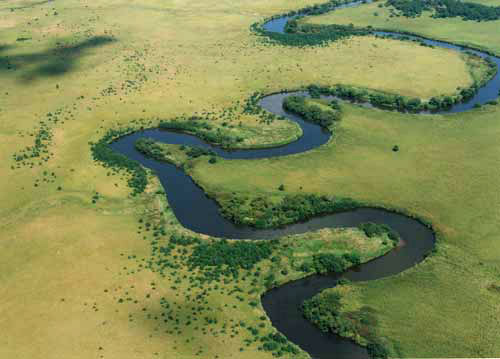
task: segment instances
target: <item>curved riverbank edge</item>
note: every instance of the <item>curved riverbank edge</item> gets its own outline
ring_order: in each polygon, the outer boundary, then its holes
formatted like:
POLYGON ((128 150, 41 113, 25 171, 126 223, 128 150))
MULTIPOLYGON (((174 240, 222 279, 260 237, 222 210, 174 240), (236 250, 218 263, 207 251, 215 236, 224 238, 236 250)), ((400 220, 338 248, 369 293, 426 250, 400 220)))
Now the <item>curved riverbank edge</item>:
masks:
MULTIPOLYGON (((368 208, 359 203, 359 207, 352 210, 318 216, 304 222, 285 226, 277 229, 257 230, 247 227, 236 226, 221 215, 218 203, 207 195, 188 174, 174 165, 159 162, 146 157, 137 151, 134 146, 137 138, 150 137, 161 142, 193 146, 199 145, 215 150, 227 158, 264 158, 303 153, 330 141, 331 135, 320 131, 320 126, 306 122, 291 114, 283 112, 282 101, 288 94, 267 96, 268 100, 263 106, 279 114, 284 113, 289 120, 296 121, 304 130, 301 139, 302 147, 297 147, 295 142, 288 145, 272 149, 228 151, 211 145, 192 135, 163 130, 123 131, 122 137, 108 136, 108 142, 113 141, 110 148, 132 161, 138 161, 141 165, 154 171, 158 177, 167 196, 170 207, 183 226, 196 232, 218 237, 254 239, 262 239, 298 233, 303 233, 326 227, 355 227, 362 223, 371 222, 388 225, 394 228, 401 234, 406 245, 396 249, 381 257, 343 274, 349 276, 354 280, 366 280, 380 278, 399 273, 424 260, 435 244, 435 235, 428 222, 411 218, 380 206, 368 208), (420 238, 414 233, 421 233, 420 238), (367 272, 371 277, 365 278, 367 272)), ((366 357, 365 350, 351 341, 337 336, 329 335, 325 336, 313 325, 305 320, 299 309, 302 302, 322 290, 335 286, 339 274, 332 276, 313 276, 273 289, 262 296, 262 303, 273 325, 293 342, 315 357, 328 358, 326 354, 335 351, 341 357, 366 357), (285 318, 301 324, 290 328, 282 325, 285 318), (291 297, 300 299, 300 303, 293 303, 287 300, 291 297), (307 332, 307 342, 300 341, 307 332), (284 292, 285 303, 279 301, 284 292), (277 307, 273 307, 273 303, 282 303, 277 307), (288 308, 286 312, 282 312, 282 308, 288 308), (289 289, 294 288, 290 296, 289 289)))
MULTIPOLYGON (((157 162, 136 152, 133 145, 138 138, 150 137, 161 142, 209 148, 225 158, 236 159, 256 159, 298 154, 311 150, 331 141, 331 134, 325 135, 318 131, 319 126, 305 122, 297 116, 283 113, 281 105, 284 98, 298 92, 280 91, 272 95, 259 97, 258 105, 277 115, 286 117, 300 125, 303 134, 297 140, 282 144, 248 149, 234 148, 230 150, 202 141, 193 134, 142 128, 138 133, 136 129, 130 128, 115 132, 102 141, 110 145, 112 152, 122 154, 123 158, 151 169, 158 177, 167 196, 170 207, 182 226, 195 232, 217 237, 249 239, 261 239, 298 233, 303 233, 326 227, 353 227, 365 222, 370 222, 387 224, 399 232, 406 244, 393 250, 382 256, 339 274, 309 276, 299 280, 286 283, 263 294, 261 298, 262 304, 274 327, 282 333, 291 341, 315 358, 326 359, 333 353, 339 358, 364 358, 368 355, 365 349, 349 339, 345 339, 333 334, 325 334, 305 319, 300 311, 300 304, 325 289, 334 287, 340 277, 345 277, 354 282, 372 280, 396 275, 424 261, 431 252, 437 249, 435 245, 441 236, 428 221, 403 209, 391 209, 390 206, 364 203, 355 209, 337 212, 333 214, 323 213, 304 222, 296 223, 277 228, 261 230, 235 225, 222 216, 216 199, 207 196, 206 192, 190 176, 175 165, 157 162), (270 108, 261 105, 267 100, 271 101, 270 108), (316 135, 321 135, 319 142, 316 135)), ((472 105, 466 108, 457 105, 457 113, 472 109, 472 105)), ((499 76, 497 62, 497 74, 489 83, 499 76)))
MULTIPOLYGON (((484 51, 475 47, 464 46, 460 44, 456 44, 448 40, 440 40, 403 31, 401 32, 392 30, 386 31, 382 29, 378 30, 367 26, 366 30, 372 35, 392 38, 396 39, 404 37, 409 37, 409 39, 419 41, 429 46, 438 47, 449 49, 463 53, 471 53, 482 58, 489 63, 490 66, 495 66, 494 71, 481 84, 474 81, 471 86, 452 95, 441 95, 437 97, 441 98, 453 96, 452 106, 440 107, 435 110, 431 109, 431 113, 445 113, 460 112, 471 109, 475 106, 480 106, 496 100, 500 94, 500 57, 496 56, 489 51, 484 51)), ((266 36, 271 40, 285 46, 299 46, 291 44, 282 43, 276 39, 272 39, 274 35, 279 35, 286 39, 287 34, 291 36, 298 35, 294 33, 288 33, 285 31, 286 23, 300 15, 293 15, 283 14, 254 24, 250 27, 257 35, 266 36), (267 25, 268 29, 263 28, 267 25)), ((346 3, 336 2, 341 7, 353 6, 360 6, 363 2, 355 1, 346 3)), ((316 14, 308 15, 311 16, 322 14, 336 9, 332 7, 330 10, 316 14)), ((427 110, 427 108, 419 108, 413 112, 422 112, 427 110)), ((300 33, 301 36, 307 37, 308 33, 300 33)), ((428 100, 424 107, 431 105, 428 100)), ((300 46, 315 46, 304 44, 300 46)), ((311 36, 317 36, 314 34, 309 34, 311 36)), ((321 28, 322 24, 317 26, 321 28)), ((302 10, 297 11, 299 14, 302 10)))
MULTIPOLYGON (((369 29, 374 36, 376 32, 386 32, 395 34, 412 36, 420 38, 424 40, 437 41, 451 45, 466 48, 475 51, 482 52, 493 57, 500 57, 500 52, 496 52, 486 47, 475 44, 475 43, 455 41, 437 36, 430 36, 420 33, 402 29, 394 28, 374 27, 370 26, 365 29, 369 29)), ((265 18, 251 25, 251 29, 255 34, 255 29, 262 26, 271 21, 279 19, 283 17, 292 16, 293 15, 284 14, 265 18)), ((358 2, 350 2, 350 1, 345 4, 360 4, 352 6, 360 6, 366 3, 370 3, 372 1, 358 2)), ((264 32, 272 32, 268 30, 262 29, 263 33, 258 32, 257 34, 261 36, 266 36, 264 32)), ((303 17, 324 15, 323 14, 311 15, 305 15, 303 17)), ((318 26, 328 26, 326 25, 322 25, 318 24, 318 26)))
MULTIPOLYGON (((375 2, 372 0, 366 0, 358 1, 347 0, 343 1, 339 1, 338 6, 327 11, 318 13, 308 14, 300 11, 311 9, 316 5, 322 5, 331 3, 332 2, 319 3, 303 8, 267 17, 260 20, 254 23, 250 26, 250 30, 259 34, 265 36, 265 32, 273 32, 263 28, 263 26, 271 21, 281 19, 287 17, 308 17, 324 15, 326 13, 347 7, 355 7, 375 2)), ((500 57, 500 53, 495 53, 492 49, 472 43, 455 41, 437 36, 432 37, 416 32, 400 29, 367 26, 366 29, 375 32, 379 31, 386 32, 391 32, 402 35, 408 35, 418 37, 427 40, 437 41, 456 46, 467 48, 471 50, 479 51, 494 57, 500 57)), ((324 25, 318 24, 318 26, 328 26, 324 25)))
MULTIPOLYGON (((330 359, 331 351, 321 349, 316 340, 310 346, 302 341, 303 334, 311 330, 311 325, 316 331, 320 342, 329 341, 342 349, 336 353, 335 358, 344 359, 352 359, 354 354, 357 359, 372 358, 366 347, 371 344, 383 345, 384 349, 393 353, 394 348, 390 339, 377 336, 368 340, 359 333, 354 332, 355 337, 349 337, 332 331, 324 332, 313 322, 305 318, 301 305, 306 301, 315 298, 324 292, 334 288, 338 285, 348 285, 352 283, 380 279, 402 275, 403 272, 381 277, 366 279, 359 276, 364 266, 383 261, 383 257, 392 255, 408 243, 408 238, 401 238, 400 242, 394 248, 379 256, 362 263, 357 266, 353 266, 340 273, 316 274, 310 274, 300 278, 285 282, 280 282, 262 294, 261 299, 263 307, 274 326, 290 340, 307 352, 314 359, 330 359), (315 287, 315 293, 306 291, 306 295, 302 295, 299 303, 295 303, 296 308, 300 308, 299 312, 294 314, 302 315, 302 319, 297 331, 293 334, 280 324, 279 311, 283 298, 297 295, 296 287, 303 288, 306 282, 311 286, 315 287), (280 301, 276 305, 272 305, 276 296, 280 301), (272 314, 277 311, 278 316, 272 314)), ((437 252, 442 235, 430 222, 417 215, 406 210, 382 206, 368 205, 362 208, 374 208, 390 213, 401 214, 418 222, 429 229, 432 234, 432 248, 424 254, 423 258, 405 271, 415 270, 429 258, 437 252)), ((401 356, 401 353, 397 352, 397 357, 401 356)), ((332 326, 331 330, 339 329, 332 326)))

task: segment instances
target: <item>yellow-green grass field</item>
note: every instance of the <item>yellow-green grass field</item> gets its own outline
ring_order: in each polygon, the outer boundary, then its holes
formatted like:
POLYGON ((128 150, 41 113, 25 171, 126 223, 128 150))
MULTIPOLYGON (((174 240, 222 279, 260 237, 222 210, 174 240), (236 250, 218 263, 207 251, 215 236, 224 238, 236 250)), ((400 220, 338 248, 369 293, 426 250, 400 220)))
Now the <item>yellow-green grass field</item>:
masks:
POLYGON ((358 285, 361 289, 363 303, 374 307, 381 322, 383 334, 401 344, 405 357, 495 357, 500 353, 498 338, 500 309, 498 291, 491 289, 500 282, 499 259, 500 247, 498 237, 499 212, 496 208, 499 170, 495 164, 500 156, 500 147, 496 144, 500 131, 499 106, 490 106, 459 115, 406 115, 344 105, 344 116, 329 144, 307 153, 276 159, 267 159, 256 161, 219 161, 214 165, 202 160, 191 170, 195 179, 210 192, 226 191, 277 194, 280 184, 284 184, 288 192, 334 194, 405 211, 431 222, 437 231, 439 239, 437 253, 422 264, 394 277, 358 285), (400 152, 392 152, 392 146, 398 144, 400 152))
MULTIPOLYGON (((424 12, 421 17, 413 18, 408 18, 403 16, 397 17, 390 17, 390 12, 388 7, 378 7, 385 1, 377 1, 369 4, 364 4, 358 7, 342 9, 318 16, 307 17, 304 21, 317 24, 353 24, 360 27, 372 25, 375 28, 380 28, 388 30, 411 32, 432 38, 467 45, 472 45, 479 48, 486 49, 496 54, 500 54, 500 40, 497 35, 500 24, 500 20, 480 22, 472 21, 464 21, 460 18, 455 18, 435 19, 430 17, 431 12, 424 12)), ((489 0, 487 1, 471 1, 485 4, 491 6, 500 6, 500 1, 496 0, 489 0)))
MULTIPOLYGON (((9 1, 0 3, 0 290, 0 358, 197 358, 200 346, 208 357, 231 358, 272 357, 252 346, 241 352, 242 337, 166 333, 141 313, 141 305, 160 311, 160 297, 179 302, 179 313, 187 301, 173 288, 173 280, 144 269, 132 273, 130 256, 147 257, 151 246, 138 232, 138 220, 151 211, 167 223, 167 232, 182 231, 153 184, 147 193, 132 198, 124 176, 108 175, 110 171, 92 161, 89 142, 98 140, 108 129, 126 126, 138 118, 156 119, 212 111, 219 113, 257 91, 270 92, 316 83, 327 84, 343 83, 425 98, 450 93, 473 82, 466 61, 455 53, 402 42, 365 37, 346 40, 321 48, 298 49, 264 45, 248 30, 251 24, 265 17, 315 2, 311 1, 132 1, 70 1, 59 2, 9 1), (12 156, 33 142, 41 120, 45 121, 58 112, 59 123, 48 125, 52 134, 47 161, 36 158, 18 170, 12 156), (120 305, 116 301, 127 292, 139 302, 120 305), (100 199, 93 205, 92 196, 98 191, 100 199)), ((366 284, 363 299, 378 310, 385 335, 400 342, 406 354, 416 356, 493 355, 498 352, 498 294, 486 288, 498 280, 498 165, 498 108, 491 107, 468 114, 447 117, 409 116, 349 107, 332 143, 311 153, 273 161, 220 163, 209 172, 195 166, 196 179, 212 189, 274 191, 282 181, 289 190, 336 194, 408 210, 432 221, 442 236, 438 255, 402 276, 366 284), (252 163, 256 171, 244 180, 225 174, 230 164, 247 174, 252 163), (398 143, 402 151, 394 155, 389 149, 398 143)), ((282 120, 265 126, 249 115, 240 119, 248 129, 248 146, 292 139, 296 127, 282 120)), ((219 307, 221 319, 241 315, 242 320, 255 321, 261 313, 236 308, 236 312, 219 307)), ((360 238, 360 232, 333 232, 333 239, 360 238)))

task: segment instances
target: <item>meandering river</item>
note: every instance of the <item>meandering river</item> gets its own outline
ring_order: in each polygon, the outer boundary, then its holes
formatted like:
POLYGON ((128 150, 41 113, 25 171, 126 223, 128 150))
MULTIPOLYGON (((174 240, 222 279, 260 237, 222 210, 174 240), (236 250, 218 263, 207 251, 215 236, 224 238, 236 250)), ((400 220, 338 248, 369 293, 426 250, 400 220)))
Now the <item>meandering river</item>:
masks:
MULTIPOLYGON (((205 194, 188 175, 174 165, 148 158, 135 149, 134 145, 138 138, 148 137, 164 143, 197 146, 213 150, 220 156, 227 159, 256 159, 290 155, 304 152, 326 144, 332 135, 317 125, 304 121, 300 117, 283 111, 282 104, 285 97, 292 94, 275 94, 263 98, 259 104, 266 110, 295 122, 302 128, 303 135, 297 140, 284 146, 265 149, 243 150, 228 151, 205 142, 194 136, 171 131, 152 129, 141 131, 120 138, 109 145, 115 150, 155 171, 166 193, 170 207, 182 225, 193 231, 217 237, 236 239, 268 239, 290 234, 302 233, 328 227, 353 227, 365 222, 384 223, 396 230, 401 236, 403 244, 387 254, 374 260, 347 271, 341 275, 353 281, 368 281, 400 273, 423 260, 433 247, 435 241, 434 232, 419 221, 397 213, 375 208, 360 208, 355 210, 318 217, 303 223, 299 223, 276 229, 258 230, 243 226, 238 226, 223 217, 216 202, 205 194)), ((324 359, 337 358, 364 358, 368 356, 365 349, 351 341, 332 334, 324 334, 304 318, 299 310, 302 303, 324 289, 334 287, 340 275, 314 275, 268 291, 262 298, 263 305, 274 326, 290 340, 306 351, 314 358, 324 359)), ((445 112, 462 112, 470 109, 477 104, 484 104, 497 98, 500 90, 500 72, 473 96, 473 98, 464 103, 456 104, 445 112)), ((482 57, 489 57, 500 67, 500 59, 479 51, 443 42, 411 36, 430 45, 461 51, 470 51, 482 57)), ((283 32, 286 22, 292 17, 284 17, 269 21, 262 26, 269 31, 283 32)), ((400 37, 398 33, 377 32, 377 34, 400 37)), ((342 6, 357 6, 360 1, 342 6)))

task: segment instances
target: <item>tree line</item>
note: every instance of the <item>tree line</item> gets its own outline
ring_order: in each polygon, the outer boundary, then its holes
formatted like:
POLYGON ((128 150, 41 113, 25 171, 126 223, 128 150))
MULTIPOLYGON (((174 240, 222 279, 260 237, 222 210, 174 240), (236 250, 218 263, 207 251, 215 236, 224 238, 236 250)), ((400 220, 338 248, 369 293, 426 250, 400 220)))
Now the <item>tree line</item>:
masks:
POLYGON ((193 134, 205 141, 225 147, 230 147, 238 142, 242 142, 243 138, 236 136, 227 135, 221 132, 220 128, 214 129, 213 126, 202 119, 198 117, 191 117, 187 119, 176 119, 160 122, 158 127, 161 129, 178 131, 193 134))
POLYGON ((328 109, 324 109, 316 104, 307 102, 305 97, 301 96, 287 96, 283 102, 283 108, 288 111, 301 115, 306 121, 316 123, 325 128, 328 128, 341 118, 341 112, 336 100, 332 101, 328 109))
MULTIPOLYGON (((417 98, 410 98, 405 96, 394 94, 347 85, 338 84, 330 87, 314 85, 309 86, 308 90, 312 97, 321 95, 332 96, 350 101, 355 103, 368 104, 378 108, 395 111, 416 113, 424 111, 436 112, 449 109, 455 104, 466 101, 473 97, 479 89, 482 83, 476 82, 468 88, 461 89, 458 94, 452 96, 446 95, 433 97, 427 101, 417 98)), ((488 77, 493 76, 496 72, 496 66, 490 59, 489 66, 488 77)))
POLYGON ((338 292, 327 290, 304 302, 301 309, 304 317, 313 323, 323 332, 331 332, 345 337, 352 338, 360 336, 367 342, 366 346, 368 353, 371 358, 383 359, 388 358, 391 353, 387 346, 376 334, 377 321, 371 308, 365 306, 358 310, 346 313, 342 312, 341 296, 338 292))
POLYGON ((225 201, 221 201, 221 211, 224 216, 237 224, 243 224, 258 228, 270 228, 298 222, 305 221, 316 216, 351 210, 360 207, 360 203, 352 199, 346 198, 312 194, 296 194, 292 195, 285 195, 281 201, 277 203, 272 202, 267 196, 260 196, 250 199, 246 199, 235 196, 229 200, 225 201))
POLYGON ((388 0, 385 6, 391 6, 398 10, 403 16, 410 17, 417 17, 421 15, 423 11, 434 11, 432 17, 437 18, 445 18, 460 17, 465 20, 482 21, 491 21, 500 19, 500 6, 490 6, 478 3, 466 2, 455 0, 388 0))

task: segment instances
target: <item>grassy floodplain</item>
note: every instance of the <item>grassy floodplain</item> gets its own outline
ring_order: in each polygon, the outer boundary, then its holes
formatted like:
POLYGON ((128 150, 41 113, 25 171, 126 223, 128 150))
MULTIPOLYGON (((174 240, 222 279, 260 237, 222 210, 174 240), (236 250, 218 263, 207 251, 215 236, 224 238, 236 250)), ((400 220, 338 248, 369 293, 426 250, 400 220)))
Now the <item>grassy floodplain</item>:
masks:
MULTIPOLYGON (((318 24, 353 24, 357 26, 363 27, 371 25, 375 28, 397 31, 405 31, 415 33, 430 38, 453 42, 458 44, 469 45, 490 51, 496 54, 500 54, 500 40, 497 35, 500 24, 500 20, 479 22, 473 21, 464 21, 460 18, 433 19, 430 12, 424 12, 421 17, 411 18, 402 16, 398 17, 390 17, 390 12, 388 7, 378 7, 385 1, 377 1, 360 7, 342 9, 318 16, 308 17, 302 21, 318 24)), ((500 6, 499 0, 490 0, 488 1, 469 1, 479 3, 490 6, 500 6)))
POLYGON ((217 197, 217 192, 228 190, 249 195, 261 192, 268 196, 279 194, 278 187, 282 184, 291 193, 330 193, 409 212, 433 223, 439 235, 437 253, 420 265, 394 277, 356 285, 358 301, 376 309, 383 334, 399 343, 405 356, 411 357, 482 356, 495 356, 500 350, 497 339, 499 335, 498 318, 499 311, 497 286, 500 278, 498 254, 500 250, 497 236, 499 213, 492 202, 496 198, 498 169, 495 164, 500 154, 500 149, 496 144, 500 129, 498 122, 499 106, 492 106, 458 115, 407 115, 344 105, 344 115, 333 140, 329 144, 311 152, 280 159, 268 159, 256 161, 218 161, 215 165, 201 161, 192 169, 195 180, 217 197), (393 145, 399 145, 400 152, 392 152, 393 145))
MULTIPOLYGON (((271 354, 244 347, 243 336, 205 335, 184 330, 180 334, 155 323, 154 312, 161 313, 161 297, 176 303, 179 316, 186 316, 188 301, 174 285, 181 273, 165 278, 140 266, 140 259, 150 257, 151 242, 142 240, 144 231, 137 222, 144 217, 165 223, 167 234, 182 231, 153 179, 147 193, 131 198, 125 175, 116 175, 91 160, 89 141, 97 141, 108 129, 127 126, 138 118, 154 119, 210 111, 217 113, 215 124, 222 126, 224 110, 242 103, 255 91, 270 92, 307 85, 343 83, 425 98, 450 93, 473 82, 465 61, 454 52, 369 37, 349 39, 326 47, 302 49, 264 46, 249 30, 251 24, 271 15, 314 3, 310 1, 243 2, 197 1, 174 2, 74 1, 57 2, 8 1, 0 3, 0 185, 2 189, 0 215, 1 358, 197 358, 201 347, 209 358, 271 358, 271 354), (33 144, 41 126, 49 133, 44 154, 27 160, 19 169, 12 156, 33 144)), ((410 211, 434 222, 442 235, 438 255, 406 274, 362 286, 362 300, 377 308, 384 334, 398 341, 409 356, 493 355, 498 352, 498 293, 491 289, 498 283, 498 165, 498 107, 493 107, 448 118, 407 116, 347 107, 346 115, 332 143, 311 153, 280 160, 252 163, 255 169, 247 178, 221 177, 233 166, 248 174, 250 162, 219 163, 205 172, 203 162, 195 167, 196 178, 210 190, 272 192, 283 182, 291 193, 303 185, 303 191, 340 194, 410 211), (398 143, 402 151, 394 155, 386 146, 398 143), (432 342, 437 351, 427 354, 425 344, 432 342), (408 303, 415 303, 414 311, 408 311, 408 303)), ((286 141, 297 135, 297 128, 282 120, 265 126, 252 116, 241 116, 248 145, 286 141)), ((222 309, 216 295, 207 306, 217 308, 220 321, 239 315, 246 322, 257 321, 260 311, 222 309)), ((363 243, 362 233, 350 230, 330 233, 333 242, 363 243)), ((293 279, 293 272, 280 280, 293 279)), ((324 249, 316 243, 311 250, 324 249)))

